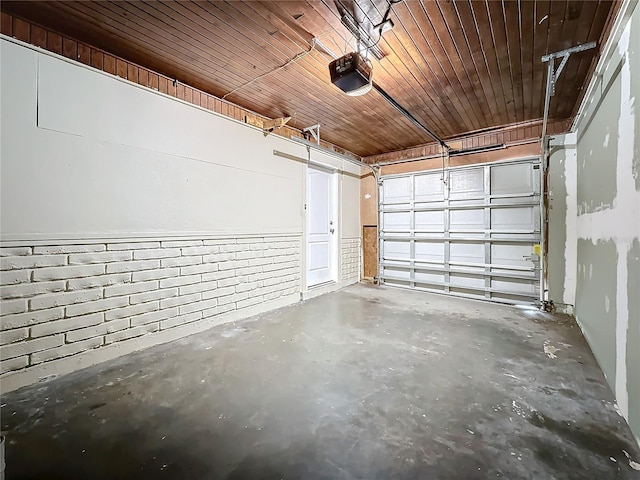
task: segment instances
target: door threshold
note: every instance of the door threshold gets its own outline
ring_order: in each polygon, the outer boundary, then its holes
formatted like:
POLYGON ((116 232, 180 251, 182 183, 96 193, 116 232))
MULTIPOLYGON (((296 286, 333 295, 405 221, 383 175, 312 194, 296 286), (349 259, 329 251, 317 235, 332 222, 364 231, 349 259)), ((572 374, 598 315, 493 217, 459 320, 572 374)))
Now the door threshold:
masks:
POLYGON ((321 295, 335 291, 341 288, 342 285, 338 282, 333 280, 331 281, 325 282, 308 287, 306 292, 301 292, 301 300, 307 300, 321 295))
POLYGON ((337 282, 333 280, 329 280, 331 281, 328 281, 316 284, 313 285, 308 287, 308 290, 313 290, 331 285, 338 283, 337 282))

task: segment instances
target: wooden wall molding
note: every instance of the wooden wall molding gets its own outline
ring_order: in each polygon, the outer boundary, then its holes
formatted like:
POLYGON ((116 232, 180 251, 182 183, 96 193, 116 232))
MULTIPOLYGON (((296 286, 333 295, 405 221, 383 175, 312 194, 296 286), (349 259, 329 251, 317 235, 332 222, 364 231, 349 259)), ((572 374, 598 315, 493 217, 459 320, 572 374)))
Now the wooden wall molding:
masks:
MULTIPOLYGON (((526 122, 463 136, 447 139, 446 142, 453 145, 457 149, 471 149, 503 144, 507 146, 530 142, 541 139, 542 121, 526 122)), ((437 143, 433 142, 401 150, 362 158, 365 163, 374 164, 422 158, 441 154, 441 149, 437 143)), ((572 119, 550 122, 547 130, 549 134, 559 134, 567 132, 571 128, 572 119)))

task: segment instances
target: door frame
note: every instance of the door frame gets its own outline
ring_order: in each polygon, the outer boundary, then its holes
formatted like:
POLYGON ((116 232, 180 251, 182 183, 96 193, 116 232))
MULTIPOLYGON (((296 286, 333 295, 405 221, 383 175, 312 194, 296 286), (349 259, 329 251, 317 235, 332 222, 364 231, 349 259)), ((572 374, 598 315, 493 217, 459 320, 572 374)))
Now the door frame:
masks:
POLYGON ((339 239, 341 234, 340 229, 339 207, 340 195, 338 177, 339 177, 337 168, 324 164, 309 159, 305 169, 304 183, 305 187, 304 224, 304 277, 303 282, 305 291, 311 289, 320 288, 326 285, 338 283, 339 279, 340 267, 339 261, 340 249, 339 239), (330 240, 330 279, 319 284, 309 285, 308 274, 309 238, 308 239, 309 223, 309 210, 310 200, 309 196, 310 190, 309 185, 310 169, 330 174, 330 191, 329 195, 330 207, 330 214, 333 219, 335 231, 330 240))

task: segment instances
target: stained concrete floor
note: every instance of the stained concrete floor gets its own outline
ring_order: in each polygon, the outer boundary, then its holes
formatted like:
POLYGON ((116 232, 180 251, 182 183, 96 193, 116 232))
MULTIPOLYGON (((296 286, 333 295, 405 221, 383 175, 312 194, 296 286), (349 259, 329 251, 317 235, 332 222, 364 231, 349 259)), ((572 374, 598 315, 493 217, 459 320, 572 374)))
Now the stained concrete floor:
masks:
POLYGON ((389 288, 355 285, 347 289, 138 353, 2 396, 2 429, 6 437, 7 479, 430 479, 639 479, 624 452, 639 462, 640 453, 623 419, 618 415, 609 389, 576 324, 568 318, 484 303, 389 288))

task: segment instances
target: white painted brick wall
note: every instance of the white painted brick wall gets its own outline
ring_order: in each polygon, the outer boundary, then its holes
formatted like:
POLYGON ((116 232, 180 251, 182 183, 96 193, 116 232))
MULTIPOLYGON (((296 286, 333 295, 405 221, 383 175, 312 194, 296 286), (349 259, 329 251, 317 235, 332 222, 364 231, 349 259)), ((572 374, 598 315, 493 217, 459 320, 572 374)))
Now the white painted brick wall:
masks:
POLYGON ((103 345, 103 341, 102 338, 96 337, 85 340, 37 352, 30 355, 30 364, 34 365, 40 363, 75 354, 103 345))
POLYGON ((0 331, 0 344, 2 345, 16 342, 20 341, 25 340, 29 337, 29 328, 18 328, 14 329, 5 331, 0 331))
POLYGON ((0 298, 4 299, 8 299, 30 297, 40 294, 52 292, 60 292, 66 290, 66 282, 62 281, 54 281, 50 282, 24 283, 23 284, 0 287, 0 298))
POLYGON ((3 359, 0 363, 0 374, 4 374, 13 370, 18 370, 29 366, 29 356, 20 356, 22 357, 17 357, 10 359, 3 359))
POLYGON ((37 246, 33 248, 33 254, 40 255, 69 254, 83 253, 102 252, 106 250, 106 245, 102 244, 94 244, 92 245, 71 245, 49 246, 37 246))
POLYGON ((0 248, 0 257, 18 256, 22 256, 31 255, 33 250, 32 247, 11 247, 7 248, 0 248))
POLYGON ((155 249, 160 248, 161 244, 160 242, 136 242, 134 243, 115 243, 106 245, 107 250, 114 251, 128 250, 151 249, 155 249))
MULTIPOLYGON (((159 331, 178 327, 192 322, 256 305, 300 292, 301 267, 300 236, 268 236, 264 237, 103 243, 71 245, 53 245, 0 248, 0 374, 25 368, 159 331)), ((342 242, 342 275, 357 279, 359 272, 359 239, 342 242)))
POLYGON ((0 304, 0 315, 6 315, 22 313, 27 311, 28 300, 23 299, 19 299, 17 300, 2 300, 0 304))
POLYGON ((36 282, 50 280, 58 280, 75 279, 85 277, 89 277, 101 275, 105 274, 105 266, 101 264, 96 265, 78 266, 67 266, 35 269, 33 273, 33 280, 36 282))
POLYGON ((103 322, 104 320, 104 313, 96 313, 98 314, 93 314, 48 322, 36 325, 30 328, 30 334, 31 338, 42 337, 85 327, 94 326, 103 322))
POLYGON ((125 318, 129 318, 136 315, 142 314, 159 309, 159 304, 158 300, 153 302, 126 306, 120 308, 116 308, 110 309, 105 312, 105 320, 108 321, 116 319, 125 318))
POLYGON ((356 282, 360 280, 361 266, 361 238, 343 238, 341 241, 341 280, 344 282, 356 282))
POLYGON ((0 285, 12 285, 29 282, 31 275, 31 270, 15 270, 13 271, 0 271, 0 285))
POLYGON ((133 256, 135 260, 144 260, 151 259, 166 258, 179 257, 181 254, 181 250, 178 248, 161 248, 159 249, 146 249, 138 250, 134 251, 133 256))
POLYGON ((101 264, 115 262, 129 261, 132 257, 132 251, 117 251, 115 252, 101 252, 77 254, 70 254, 68 264, 78 264, 82 265, 89 264, 101 264))
POLYGON ((131 322, 129 318, 108 321, 91 327, 74 330, 67 332, 65 336, 66 343, 70 343, 96 337, 101 337, 108 333, 111 333, 129 328, 131 326, 131 322))
POLYGON ((131 282, 132 274, 128 273, 122 273, 120 274, 115 274, 105 275, 75 279, 70 279, 67 283, 67 290, 79 290, 121 284, 131 282))

